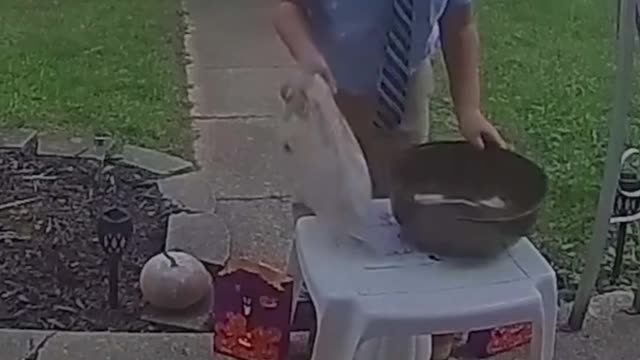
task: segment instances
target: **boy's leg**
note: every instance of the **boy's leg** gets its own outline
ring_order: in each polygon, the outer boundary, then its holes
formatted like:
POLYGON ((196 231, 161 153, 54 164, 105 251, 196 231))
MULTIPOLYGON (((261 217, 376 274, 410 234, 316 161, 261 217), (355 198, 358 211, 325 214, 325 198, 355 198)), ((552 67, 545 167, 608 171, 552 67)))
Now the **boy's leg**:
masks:
POLYGON ((432 64, 430 59, 426 59, 423 63, 421 67, 417 69, 410 79, 409 84, 406 108, 406 117, 400 128, 401 131, 407 134, 409 141, 413 144, 421 144, 429 141, 431 120, 430 118, 429 101, 434 92, 434 78, 432 64))
MULTIPOLYGON (((412 144, 421 144, 429 141, 430 137, 430 123, 429 100, 434 91, 434 84, 433 71, 431 62, 428 58, 422 66, 413 76, 410 81, 407 103, 407 116, 400 130, 407 133, 412 144)), ((456 336, 455 334, 441 334, 432 336, 432 360, 442 360, 449 359, 456 336)))

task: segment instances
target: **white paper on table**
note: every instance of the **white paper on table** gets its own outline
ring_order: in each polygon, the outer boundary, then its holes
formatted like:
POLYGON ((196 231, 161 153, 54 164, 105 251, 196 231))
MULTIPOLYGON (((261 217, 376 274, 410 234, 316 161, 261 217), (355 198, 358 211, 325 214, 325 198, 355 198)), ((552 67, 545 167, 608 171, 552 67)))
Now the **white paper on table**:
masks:
POLYGON ((379 255, 385 255, 404 254, 413 252, 416 250, 405 241, 402 238, 400 226, 397 222, 392 214, 386 209, 372 206, 369 212, 368 221, 364 228, 359 229, 351 233, 351 237, 361 242, 379 255))

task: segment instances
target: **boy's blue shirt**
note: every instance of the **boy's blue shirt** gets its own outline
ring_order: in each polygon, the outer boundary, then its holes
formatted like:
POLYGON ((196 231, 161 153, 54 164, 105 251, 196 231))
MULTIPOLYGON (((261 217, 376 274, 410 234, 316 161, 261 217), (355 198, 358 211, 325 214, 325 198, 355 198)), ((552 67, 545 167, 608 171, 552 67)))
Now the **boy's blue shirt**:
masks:
MULTIPOLYGON (((306 9, 309 18, 312 36, 333 72, 340 89, 353 94, 372 95, 376 91, 379 71, 384 53, 386 30, 393 17, 392 8, 394 0, 295 0, 306 9)), ((414 22, 412 30, 413 41, 410 62, 413 69, 417 68, 435 47, 439 37, 438 21, 448 6, 468 5, 472 0, 414 0, 414 22)))

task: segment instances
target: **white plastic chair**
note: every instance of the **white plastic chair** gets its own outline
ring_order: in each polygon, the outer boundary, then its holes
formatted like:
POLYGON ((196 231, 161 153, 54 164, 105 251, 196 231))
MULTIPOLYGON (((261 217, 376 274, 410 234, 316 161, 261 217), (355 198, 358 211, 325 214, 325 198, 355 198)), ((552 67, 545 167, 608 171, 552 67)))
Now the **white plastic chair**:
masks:
MULTIPOLYGON (((299 219, 296 226, 296 242, 291 270, 298 286, 304 281, 315 306, 317 315, 317 330, 312 360, 392 359, 397 360, 429 359, 431 352, 430 334, 461 332, 488 328, 526 321, 533 321, 532 360, 551 360, 553 356, 556 326, 557 302, 556 278, 553 270, 530 242, 524 238, 496 260, 482 263, 436 260, 426 254, 378 255, 356 241, 331 239, 322 223, 314 216, 299 219)), ((371 232, 383 236, 399 236, 398 225, 381 224, 371 232)), ((390 213, 389 200, 377 200, 374 204, 377 214, 383 216, 390 213)))

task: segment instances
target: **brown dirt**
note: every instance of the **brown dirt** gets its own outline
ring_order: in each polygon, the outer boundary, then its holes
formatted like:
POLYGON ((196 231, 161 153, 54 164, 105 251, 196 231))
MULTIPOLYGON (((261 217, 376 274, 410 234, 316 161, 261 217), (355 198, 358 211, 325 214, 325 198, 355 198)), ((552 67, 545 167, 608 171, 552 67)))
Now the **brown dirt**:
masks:
POLYGON ((154 176, 141 170, 107 163, 102 172, 102 181, 96 181, 100 164, 93 160, 34 156, 32 152, 0 152, 0 328, 47 329, 85 331, 109 330, 143 332, 152 331, 172 331, 176 329, 152 325, 139 319, 143 306, 138 285, 139 272, 146 260, 163 249, 168 216, 174 209, 161 195, 153 181, 154 176), (125 206, 134 220, 135 234, 122 258, 120 270, 120 309, 110 310, 107 300, 108 290, 106 257, 98 242, 96 232, 96 219, 101 210, 112 205, 125 206), (32 198, 33 202, 2 209, 5 204, 32 198))

